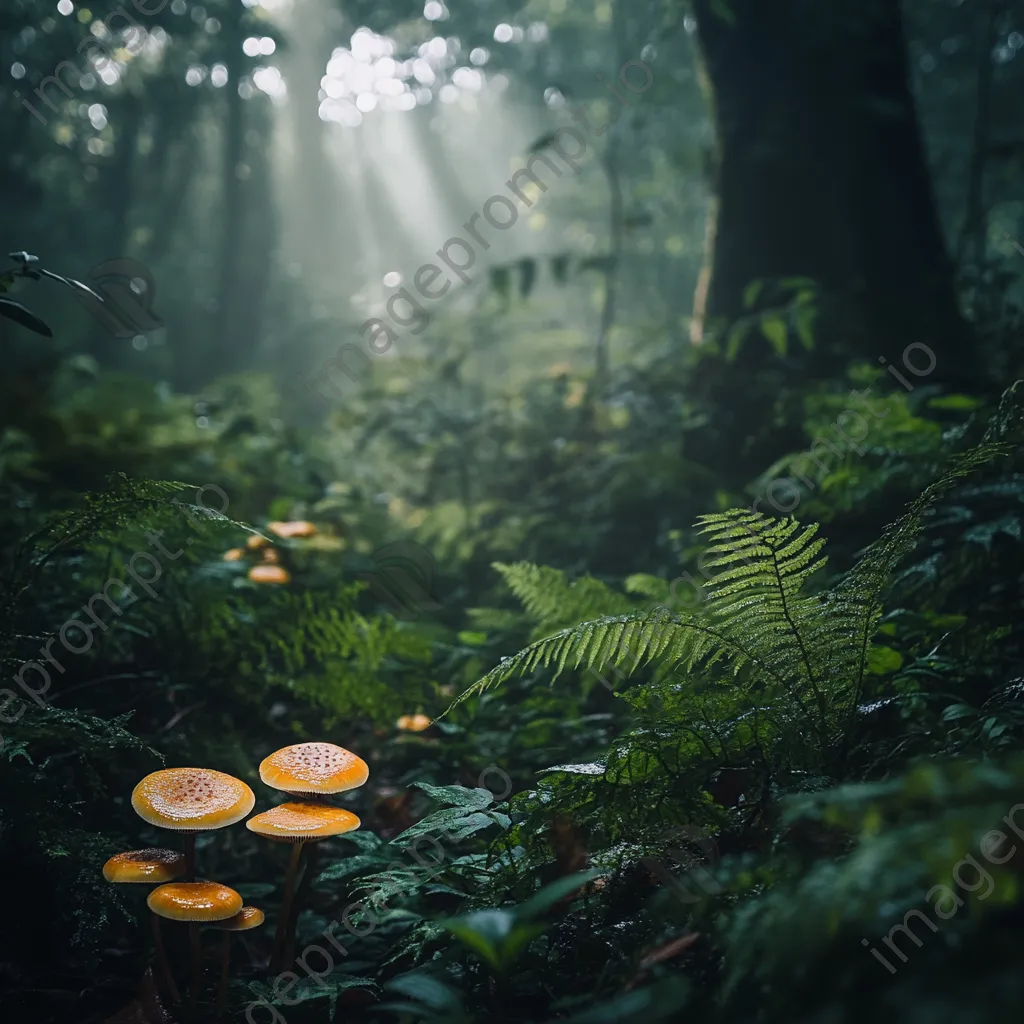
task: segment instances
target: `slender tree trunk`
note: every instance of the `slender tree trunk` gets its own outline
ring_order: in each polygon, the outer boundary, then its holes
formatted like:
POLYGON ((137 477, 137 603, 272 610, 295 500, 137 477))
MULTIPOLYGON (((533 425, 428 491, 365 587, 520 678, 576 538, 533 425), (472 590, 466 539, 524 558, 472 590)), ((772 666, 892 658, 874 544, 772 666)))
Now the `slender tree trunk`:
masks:
POLYGON ((998 17, 1001 12, 1001 4, 996 0, 988 0, 986 7, 981 11, 977 45, 976 102, 973 143, 968 179, 968 191, 965 216, 958 244, 958 255, 961 260, 970 258, 979 268, 985 260, 987 227, 984 193, 984 181, 991 139, 992 97, 994 70, 992 52, 996 42, 998 17))
MULTIPOLYGON (((234 325, 240 304, 241 270, 244 257, 243 234, 246 205, 249 193, 247 177, 242 173, 245 138, 245 102, 239 94, 238 87, 243 68, 240 52, 242 31, 235 24, 229 28, 230 44, 227 48, 226 64, 229 78, 225 89, 227 108, 223 134, 221 195, 222 199, 221 242, 219 256, 218 314, 215 323, 216 335, 213 340, 212 357, 207 364, 207 370, 216 373, 225 371, 230 366, 232 345, 240 337, 234 325)), ((237 18, 243 10, 239 3, 237 18)))
POLYGON ((814 279, 843 312, 832 324, 833 356, 875 359, 884 353, 897 360, 909 342, 927 343, 939 361, 934 378, 960 378, 969 360, 965 327, 955 300, 952 270, 936 213, 922 139, 909 86, 905 38, 898 0, 694 0, 700 44, 717 133, 716 202, 708 234, 708 262, 697 294, 695 339, 752 311, 743 300, 751 282, 803 277, 814 279))

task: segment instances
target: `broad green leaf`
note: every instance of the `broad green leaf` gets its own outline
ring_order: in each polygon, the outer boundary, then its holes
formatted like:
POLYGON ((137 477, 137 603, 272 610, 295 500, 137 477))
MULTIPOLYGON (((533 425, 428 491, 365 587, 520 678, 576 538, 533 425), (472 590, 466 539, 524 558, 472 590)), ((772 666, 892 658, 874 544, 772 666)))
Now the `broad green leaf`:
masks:
POLYGON ((527 919, 544 913, 552 906, 577 891, 586 883, 597 877, 602 873, 598 870, 593 869, 577 873, 559 879, 544 887, 528 900, 516 908, 516 914, 521 919, 527 919))
POLYGON ((897 651, 888 647, 876 645, 869 650, 867 658, 867 670, 869 674, 878 675, 885 675, 896 671, 903 665, 903 656, 897 651))
POLYGON ((493 800, 493 796, 489 790, 481 788, 470 789, 459 786, 433 786, 419 781, 411 784, 420 789, 437 802, 447 806, 464 808, 481 809, 488 806, 493 800))
POLYGON ((787 354, 787 344, 788 332, 785 322, 781 316, 776 313, 765 313, 760 320, 760 327, 762 332, 771 344, 776 353, 782 358, 787 354))

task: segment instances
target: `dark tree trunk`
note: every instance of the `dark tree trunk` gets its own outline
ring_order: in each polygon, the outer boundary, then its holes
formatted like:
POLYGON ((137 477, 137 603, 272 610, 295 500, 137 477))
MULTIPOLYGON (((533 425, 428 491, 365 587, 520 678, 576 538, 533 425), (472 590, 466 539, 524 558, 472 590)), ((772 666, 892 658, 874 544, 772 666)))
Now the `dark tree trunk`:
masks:
POLYGON ((960 379, 969 362, 967 332, 955 300, 952 269, 938 220, 908 76, 906 44, 898 0, 694 0, 701 48, 717 132, 716 204, 708 234, 708 262, 696 301, 696 336, 748 314, 743 295, 752 281, 812 277, 833 301, 825 306, 838 314, 820 324, 836 356, 899 359, 907 344, 920 341, 932 347, 938 360, 934 379, 960 379))

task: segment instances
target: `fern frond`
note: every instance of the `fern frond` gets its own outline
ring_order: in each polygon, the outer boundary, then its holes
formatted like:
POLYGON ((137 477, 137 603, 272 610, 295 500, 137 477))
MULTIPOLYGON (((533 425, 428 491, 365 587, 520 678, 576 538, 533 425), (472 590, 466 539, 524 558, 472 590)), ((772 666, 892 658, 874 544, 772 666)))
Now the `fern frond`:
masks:
POLYGON ((528 616, 537 622, 534 638, 550 635, 553 631, 587 620, 604 616, 626 614, 635 610, 635 604, 593 577, 586 576, 570 583, 564 573, 555 569, 526 562, 510 564, 495 563, 493 567, 502 575, 512 592, 522 604, 528 616))
POLYGON ((517 654, 503 659, 498 666, 466 690, 450 705, 445 714, 466 700, 521 674, 527 674, 540 669, 554 669, 552 682, 566 670, 607 666, 624 667, 628 673, 641 666, 663 661, 690 670, 700 665, 709 666, 721 660, 729 660, 732 675, 737 677, 746 666, 753 666, 781 687, 784 681, 755 651, 728 633, 695 617, 684 618, 671 616, 662 608, 651 612, 640 612, 585 622, 533 643, 517 654))
POLYGON ((1010 446, 1000 443, 986 442, 953 458, 946 472, 923 491, 908 507, 904 515, 884 529, 881 537, 867 548, 862 557, 835 589, 824 596, 824 613, 812 638, 815 647, 828 655, 828 673, 851 681, 849 706, 854 707, 859 696, 869 651, 881 617, 886 590, 891 576, 901 560, 913 550, 921 533, 924 517, 960 480, 1009 452, 1010 446))

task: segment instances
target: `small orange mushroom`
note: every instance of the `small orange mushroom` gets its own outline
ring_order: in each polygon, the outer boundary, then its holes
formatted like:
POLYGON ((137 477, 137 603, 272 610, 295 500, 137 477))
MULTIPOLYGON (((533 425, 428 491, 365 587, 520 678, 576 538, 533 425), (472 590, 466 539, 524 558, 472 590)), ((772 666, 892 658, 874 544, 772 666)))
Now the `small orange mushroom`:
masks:
MULTIPOLYGON (((270 964, 272 970, 279 969, 281 956, 289 939, 296 879, 304 845, 358 829, 361 820, 348 810, 317 802, 302 803, 288 802, 254 816, 245 823, 250 831, 275 841, 293 843, 285 878, 285 889, 276 931, 270 964)), ((312 868, 312 863, 307 863, 307 874, 312 868)))
POLYGON ((243 906, 237 914, 230 918, 215 923, 211 926, 223 932, 221 976, 217 994, 216 1011, 218 1018, 222 1015, 226 1000, 230 961, 230 942, 232 932, 248 931, 261 926, 264 922, 265 916, 263 911, 255 907, 243 906))
POLYGON ((404 715, 399 718, 396 723, 397 728, 404 731, 415 732, 421 732, 428 728, 431 724, 431 719, 427 715, 420 713, 412 715, 404 715))
POLYGON ((301 539, 311 538, 319 532, 314 523, 306 521, 292 521, 284 522, 276 521, 268 524, 267 529, 279 537, 290 539, 296 538, 301 539))
POLYGON ((262 550, 262 560, 264 564, 278 564, 280 560, 279 552, 274 547, 267 547, 262 550))
MULTIPOLYGON (((186 858, 177 851, 159 848, 149 848, 141 850, 124 852, 114 855, 104 864, 103 875, 107 881, 118 884, 156 884, 169 882, 181 877, 186 871, 186 858)), ((164 984, 174 1001, 180 1003, 180 995, 174 981, 166 953, 159 915, 151 914, 157 963, 164 984)))
POLYGON ((267 546, 271 542, 266 538, 257 534, 251 534, 247 540, 247 547, 253 550, 260 549, 267 546))
POLYGON ((188 923, 192 956, 192 983, 189 996, 191 1017, 194 1013, 202 978, 202 959, 199 930, 199 924, 226 920, 238 914, 242 908, 242 897, 234 890, 218 883, 206 881, 168 883, 157 888, 148 896, 147 903, 153 914, 169 920, 188 923))
POLYGON ((291 577, 287 570, 278 565, 270 564, 255 565, 249 570, 248 578, 255 583, 272 584, 286 584, 290 582, 291 577))
POLYGON ((269 839, 299 844, 310 841, 316 841, 358 829, 361 823, 359 818, 348 810, 317 802, 287 802, 253 816, 245 824, 250 831, 269 839))
POLYGON ((209 881, 167 883, 158 887, 151 892, 147 900, 147 906, 157 915, 172 921, 192 923, 206 923, 222 921, 234 917, 242 908, 242 897, 230 887, 209 881))
POLYGON ((160 884, 178 879, 185 873, 186 867, 185 857, 177 851, 159 848, 148 848, 141 850, 124 852, 112 856, 103 866, 103 875, 106 880, 113 883, 139 883, 160 884))
POLYGON ((222 558, 223 561, 228 562, 234 562, 242 560, 245 555, 245 550, 241 548, 234 548, 225 552, 222 558))

